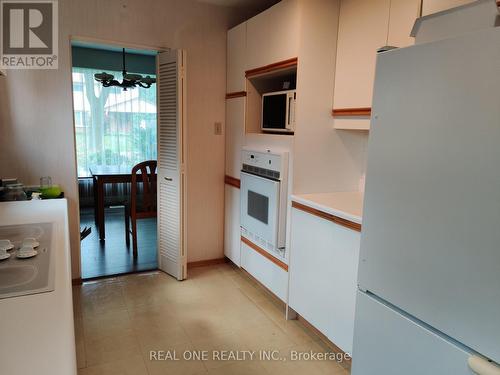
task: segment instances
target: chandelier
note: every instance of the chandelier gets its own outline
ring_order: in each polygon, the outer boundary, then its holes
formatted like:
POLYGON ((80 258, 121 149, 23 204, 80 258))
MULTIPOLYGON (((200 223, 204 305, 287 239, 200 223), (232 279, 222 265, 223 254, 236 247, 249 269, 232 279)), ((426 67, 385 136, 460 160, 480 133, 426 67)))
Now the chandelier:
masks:
POLYGON ((102 83, 103 87, 107 87, 116 86, 121 87, 125 92, 129 88, 133 88, 137 86, 144 88, 150 88, 152 84, 156 82, 156 79, 149 76, 143 77, 139 74, 135 74, 127 73, 126 69, 125 60, 125 47, 122 50, 122 56, 123 66, 122 75, 123 77, 122 82, 115 80, 113 75, 105 72, 100 73, 96 73, 94 76, 95 80, 102 83))

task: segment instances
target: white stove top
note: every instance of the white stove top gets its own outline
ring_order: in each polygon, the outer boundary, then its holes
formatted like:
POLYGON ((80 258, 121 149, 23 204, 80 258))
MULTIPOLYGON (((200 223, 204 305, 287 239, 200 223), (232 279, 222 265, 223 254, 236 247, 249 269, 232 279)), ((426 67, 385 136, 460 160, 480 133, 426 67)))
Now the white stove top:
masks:
POLYGON ((53 224, 49 223, 38 223, 31 224, 0 226, 0 239, 5 239, 9 240, 13 243, 14 248, 8 252, 12 255, 8 258, 0 261, 0 299, 25 295, 49 292, 54 291, 54 274, 53 263, 51 252, 53 233, 53 224), (40 243, 36 249, 38 253, 35 257, 24 259, 17 258, 16 254, 22 243, 25 238, 34 238, 40 243))

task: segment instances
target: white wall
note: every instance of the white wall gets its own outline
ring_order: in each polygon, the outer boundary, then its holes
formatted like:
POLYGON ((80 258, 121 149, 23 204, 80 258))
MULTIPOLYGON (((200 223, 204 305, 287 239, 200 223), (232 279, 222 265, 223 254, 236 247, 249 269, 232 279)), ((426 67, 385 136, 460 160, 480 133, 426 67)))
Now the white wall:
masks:
POLYGON ((78 36, 140 45, 179 48, 187 50, 187 72, 188 184, 188 261, 223 257, 224 155, 224 138, 213 134, 213 122, 225 120, 225 98, 226 30, 248 16, 233 9, 185 0, 181 1, 169 0, 59 0, 59 69, 52 71, 9 71, 7 77, 0 77, 0 176, 15 176, 27 184, 37 184, 40 176, 50 175, 55 183, 61 184, 69 201, 73 278, 80 276, 79 243, 78 194, 76 179, 71 84, 70 36, 78 36))
POLYGON ((445 10, 455 7, 467 4, 472 2, 475 0, 424 0, 423 3, 422 13, 424 16, 427 15, 445 10))

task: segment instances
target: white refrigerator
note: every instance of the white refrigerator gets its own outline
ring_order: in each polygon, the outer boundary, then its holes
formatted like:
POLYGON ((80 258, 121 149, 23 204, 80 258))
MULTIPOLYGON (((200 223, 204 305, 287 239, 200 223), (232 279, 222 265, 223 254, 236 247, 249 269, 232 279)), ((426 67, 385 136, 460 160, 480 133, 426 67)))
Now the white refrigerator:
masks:
POLYGON ((352 375, 474 375, 467 362, 473 355, 472 366, 481 374, 500 374, 500 343, 500 28, 490 28, 447 39, 382 53, 378 55, 368 152, 368 160, 361 245, 352 370, 352 375))

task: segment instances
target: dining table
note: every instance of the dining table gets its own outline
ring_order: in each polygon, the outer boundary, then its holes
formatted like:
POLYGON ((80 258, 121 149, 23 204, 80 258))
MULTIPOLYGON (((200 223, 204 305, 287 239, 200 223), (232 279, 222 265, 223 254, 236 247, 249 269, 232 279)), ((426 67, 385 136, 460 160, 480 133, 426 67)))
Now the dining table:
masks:
POLYGON ((95 223, 98 229, 99 237, 101 241, 105 241, 105 193, 104 184, 122 183, 130 183, 132 179, 131 171, 134 166, 94 166, 89 168, 90 175, 93 182, 94 204, 95 223))

